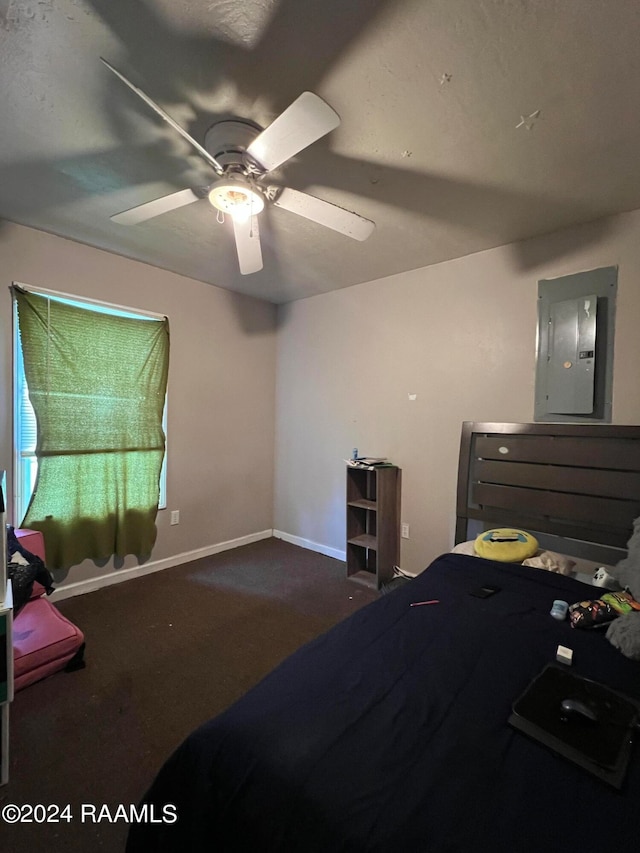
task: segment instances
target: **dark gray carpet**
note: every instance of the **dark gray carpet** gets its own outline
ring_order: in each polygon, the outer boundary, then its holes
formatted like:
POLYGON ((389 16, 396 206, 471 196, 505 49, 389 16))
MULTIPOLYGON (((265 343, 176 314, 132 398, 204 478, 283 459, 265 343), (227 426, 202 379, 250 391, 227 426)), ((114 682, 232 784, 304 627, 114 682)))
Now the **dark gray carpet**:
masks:
POLYGON ((226 708, 291 652, 379 596, 376 592, 346 579, 345 564, 276 539, 269 539, 60 602, 58 608, 86 634, 86 669, 71 673, 59 673, 18 693, 11 707, 10 783, 0 789, 0 804, 70 804, 73 820, 58 823, 7 825, 0 820, 0 848, 13 853, 32 853, 36 850, 71 853, 124 850, 127 823, 81 821, 81 804, 107 804, 113 813, 117 804, 136 804, 164 760, 193 728, 226 708))

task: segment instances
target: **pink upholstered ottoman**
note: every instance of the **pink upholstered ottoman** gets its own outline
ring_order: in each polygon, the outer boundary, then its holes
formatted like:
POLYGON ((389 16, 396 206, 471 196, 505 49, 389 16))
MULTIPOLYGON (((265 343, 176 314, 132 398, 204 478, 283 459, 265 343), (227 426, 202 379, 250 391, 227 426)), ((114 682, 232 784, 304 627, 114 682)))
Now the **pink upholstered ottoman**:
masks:
POLYGON ((42 597, 31 600, 23 607, 15 618, 13 626, 14 666, 14 689, 17 691, 49 675, 73 665, 81 666, 84 643, 84 634, 48 601, 42 597))
MULTIPOLYGON (((84 636, 80 629, 63 616, 44 596, 45 589, 35 581, 31 598, 14 617, 13 628, 14 672, 14 688, 16 692, 33 683, 62 669, 75 669, 83 666, 84 636)), ((15 529, 15 533, 23 548, 42 559, 46 565, 44 540, 41 532, 15 529)))

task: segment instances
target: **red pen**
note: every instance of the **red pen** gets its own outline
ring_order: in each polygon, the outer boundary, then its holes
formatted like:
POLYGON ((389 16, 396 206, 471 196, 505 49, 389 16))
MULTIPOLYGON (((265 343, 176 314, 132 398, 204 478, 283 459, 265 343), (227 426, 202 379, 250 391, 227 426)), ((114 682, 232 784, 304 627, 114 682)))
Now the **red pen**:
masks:
POLYGON ((439 600, 433 599, 435 600, 431 600, 419 602, 415 602, 410 604, 411 607, 415 606, 428 605, 440 603, 439 600))

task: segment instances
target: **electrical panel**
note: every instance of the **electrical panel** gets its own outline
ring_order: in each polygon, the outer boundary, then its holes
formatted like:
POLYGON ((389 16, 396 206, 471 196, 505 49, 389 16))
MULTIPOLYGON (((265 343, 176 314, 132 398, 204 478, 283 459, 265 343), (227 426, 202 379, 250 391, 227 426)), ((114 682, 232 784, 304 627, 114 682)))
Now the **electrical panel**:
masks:
POLYGON ((547 408, 550 413, 561 414, 591 414, 594 409, 594 384, 596 361, 597 295, 590 295, 551 304, 549 320, 549 344, 547 378, 547 408))
POLYGON ((546 422, 593 422, 610 423, 612 419, 613 358, 617 285, 617 267, 604 267, 538 282, 538 324, 535 391, 534 420, 546 422))

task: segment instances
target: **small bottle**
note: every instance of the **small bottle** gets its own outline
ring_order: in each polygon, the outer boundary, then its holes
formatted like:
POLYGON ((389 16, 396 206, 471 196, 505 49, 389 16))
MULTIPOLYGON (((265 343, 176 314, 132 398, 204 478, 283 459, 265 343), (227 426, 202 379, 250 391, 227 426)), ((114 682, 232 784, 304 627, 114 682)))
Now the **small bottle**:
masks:
POLYGON ((352 459, 353 461, 357 460, 358 456, 358 448, 353 448, 352 453, 352 459))
POLYGON ((568 610, 568 602, 561 600, 554 600, 550 614, 551 616, 560 621, 564 620, 566 618, 568 610))

